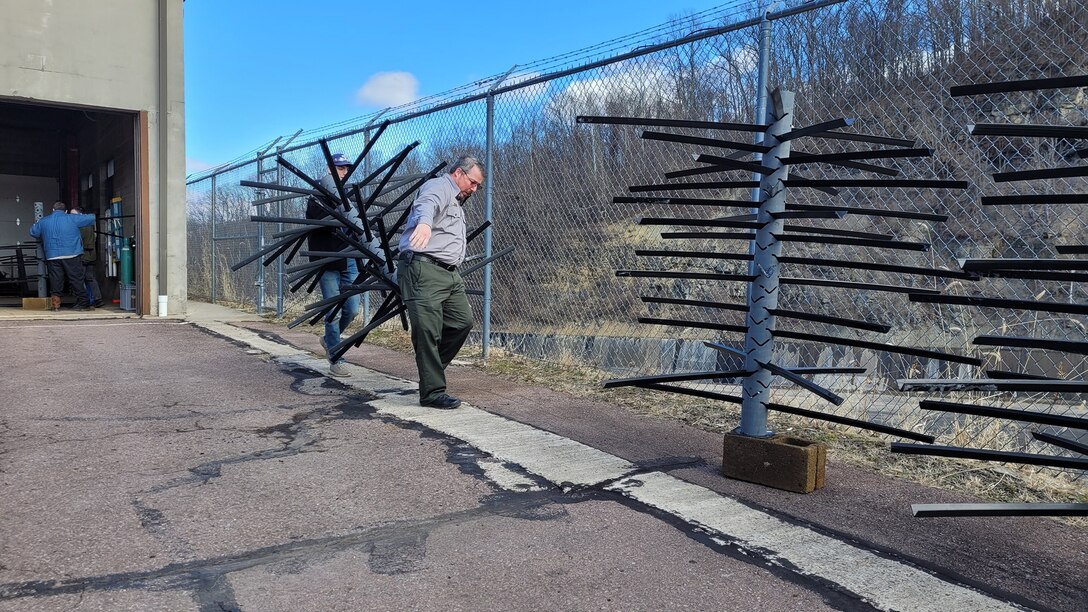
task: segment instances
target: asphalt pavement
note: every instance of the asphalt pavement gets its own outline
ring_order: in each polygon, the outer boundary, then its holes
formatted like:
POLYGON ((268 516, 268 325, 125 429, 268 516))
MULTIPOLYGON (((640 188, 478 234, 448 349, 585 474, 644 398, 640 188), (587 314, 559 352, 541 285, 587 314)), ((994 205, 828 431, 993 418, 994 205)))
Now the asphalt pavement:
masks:
POLYGON ((368 345, 349 353, 351 378, 330 378, 315 335, 209 305, 193 304, 184 318, 0 318, 4 375, 0 382, 0 610, 800 610, 1088 610, 1088 531, 1048 519, 918 519, 910 516, 910 503, 971 500, 835 463, 828 466, 826 487, 808 496, 786 493, 720 477, 721 437, 614 406, 500 379, 470 365, 450 368, 451 390, 467 402, 455 411, 436 411, 416 405, 412 356, 368 345))

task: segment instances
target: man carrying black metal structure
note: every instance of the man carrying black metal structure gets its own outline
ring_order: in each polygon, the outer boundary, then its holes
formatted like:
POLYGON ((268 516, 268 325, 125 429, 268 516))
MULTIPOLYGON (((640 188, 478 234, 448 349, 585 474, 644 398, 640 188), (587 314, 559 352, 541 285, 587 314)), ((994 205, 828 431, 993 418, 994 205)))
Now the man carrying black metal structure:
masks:
POLYGON ((413 203, 399 246, 401 264, 398 268, 398 281, 411 325, 411 333, 419 376, 420 405, 440 409, 453 409, 460 405, 460 400, 446 392, 445 370, 468 338, 473 320, 464 285, 457 268, 464 262, 466 249, 466 226, 463 204, 484 182, 484 167, 475 157, 464 156, 458 159, 450 173, 425 182, 413 203))
MULTIPOLYGON (((326 300, 340 294, 343 286, 354 283, 359 273, 356 259, 344 258, 326 265, 319 278, 319 282, 322 298, 326 300)), ((340 343, 342 334, 358 315, 360 310, 360 299, 357 294, 345 300, 340 309, 331 312, 324 318, 324 331, 321 342, 326 351, 340 343)), ((321 229, 311 233, 307 243, 310 251, 339 251, 349 247, 333 229, 321 229)), ((351 163, 343 153, 337 153, 332 156, 332 163, 341 181, 347 176, 351 163)), ((322 219, 329 215, 312 198, 307 204, 306 219, 322 219)), ((330 355, 330 372, 333 376, 344 377, 351 376, 342 359, 332 360, 330 355)), ((336 183, 331 170, 321 180, 321 186, 332 193, 337 193, 336 183)), ((341 212, 354 223, 359 224, 357 212, 348 204, 341 212)), ((313 256, 311 260, 322 259, 313 256)))

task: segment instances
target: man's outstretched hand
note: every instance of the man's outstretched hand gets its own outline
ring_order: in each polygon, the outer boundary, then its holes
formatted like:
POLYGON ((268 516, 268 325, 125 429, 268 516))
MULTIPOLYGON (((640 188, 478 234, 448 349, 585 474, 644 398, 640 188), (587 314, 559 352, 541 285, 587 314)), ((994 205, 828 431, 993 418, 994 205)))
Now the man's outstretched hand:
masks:
POLYGON ((420 224, 415 227, 409 241, 410 246, 415 250, 419 250, 425 247, 431 238, 432 232, 430 225, 420 224))

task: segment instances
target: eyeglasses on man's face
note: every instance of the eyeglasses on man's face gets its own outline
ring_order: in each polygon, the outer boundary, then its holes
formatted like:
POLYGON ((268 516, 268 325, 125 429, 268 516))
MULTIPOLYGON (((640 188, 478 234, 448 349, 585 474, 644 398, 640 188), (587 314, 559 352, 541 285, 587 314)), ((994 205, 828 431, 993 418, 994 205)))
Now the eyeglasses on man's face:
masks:
POLYGON ((461 169, 462 175, 469 181, 471 186, 475 188, 479 188, 482 184, 482 181, 478 181, 470 177, 467 172, 461 169))

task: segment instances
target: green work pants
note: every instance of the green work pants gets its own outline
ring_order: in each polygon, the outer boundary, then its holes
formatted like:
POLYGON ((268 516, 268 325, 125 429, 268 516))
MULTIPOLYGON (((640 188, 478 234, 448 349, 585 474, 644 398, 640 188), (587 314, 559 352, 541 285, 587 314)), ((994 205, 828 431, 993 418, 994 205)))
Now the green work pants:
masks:
POLYGON ((462 279, 456 271, 449 271, 416 256, 410 264, 400 266, 398 277, 403 302, 406 306, 411 326, 411 334, 419 377, 420 403, 428 403, 446 391, 445 369, 454 358, 467 339, 473 323, 472 313, 468 303, 462 279))

